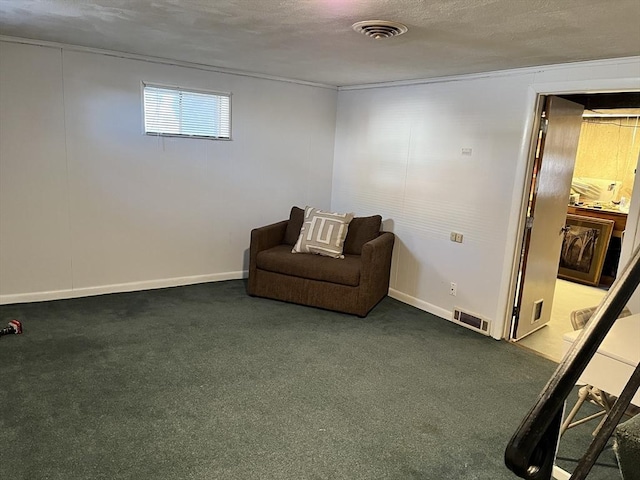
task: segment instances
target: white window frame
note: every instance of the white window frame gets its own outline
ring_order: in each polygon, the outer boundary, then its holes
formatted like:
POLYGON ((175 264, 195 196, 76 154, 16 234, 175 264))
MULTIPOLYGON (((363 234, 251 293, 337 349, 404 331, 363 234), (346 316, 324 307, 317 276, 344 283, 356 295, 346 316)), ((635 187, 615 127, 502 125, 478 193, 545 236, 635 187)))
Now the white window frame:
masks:
POLYGON ((226 92, 188 88, 170 85, 148 82, 141 82, 142 130, 145 135, 154 136, 201 139, 229 141, 232 140, 232 93, 226 92), (160 131, 156 132, 151 129, 147 130, 147 106, 145 100, 145 90, 147 87, 151 88, 177 92, 192 93, 200 95, 206 95, 214 97, 220 97, 228 99, 228 136, 194 134, 175 132, 160 131))

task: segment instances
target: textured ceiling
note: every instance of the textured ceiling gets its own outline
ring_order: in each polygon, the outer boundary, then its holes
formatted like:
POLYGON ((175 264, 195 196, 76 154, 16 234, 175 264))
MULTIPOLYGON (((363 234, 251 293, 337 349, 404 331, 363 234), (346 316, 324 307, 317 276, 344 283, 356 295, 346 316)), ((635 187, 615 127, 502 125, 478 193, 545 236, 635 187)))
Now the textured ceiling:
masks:
POLYGON ((640 55, 640 0, 451 0, 435 1, 413 0, 18 0, 0 0, 0 34, 164 58, 275 76, 340 86, 426 78, 577 61, 640 55), (410 31, 403 36, 384 40, 370 39, 351 30, 353 22, 370 19, 394 20, 406 24, 410 31))

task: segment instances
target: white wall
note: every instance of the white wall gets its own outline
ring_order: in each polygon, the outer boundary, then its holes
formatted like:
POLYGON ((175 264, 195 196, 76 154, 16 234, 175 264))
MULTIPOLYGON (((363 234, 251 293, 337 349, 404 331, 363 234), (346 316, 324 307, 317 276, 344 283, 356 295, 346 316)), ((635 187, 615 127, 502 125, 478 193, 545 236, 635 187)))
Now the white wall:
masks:
POLYGON ((0 43, 0 294, 44 291, 54 289, 70 289, 72 284, 66 163, 62 68, 59 51, 41 48, 21 48, 0 43))
POLYGON ((453 307, 460 307, 493 321, 491 334, 496 338, 502 337, 509 296, 514 252, 519 240, 520 214, 536 95, 540 93, 571 93, 610 89, 628 90, 640 88, 640 59, 599 62, 462 77, 410 85, 389 85, 376 88, 344 89, 339 92, 332 209, 360 214, 382 213, 387 229, 397 234, 391 282, 392 296, 449 319, 453 307), (451 231, 464 233, 464 242, 459 244, 449 241, 451 231), (457 297, 449 296, 449 282, 457 282, 457 297), (462 154, 462 149, 472 149, 471 156, 462 154))
POLYGON ((182 67, 57 48, 0 42, 0 277, 0 302, 6 303, 242 277, 251 228, 286 218, 292 204, 330 207, 337 92, 332 89, 182 67), (233 141, 149 137, 142 134, 141 81, 233 93, 233 141))

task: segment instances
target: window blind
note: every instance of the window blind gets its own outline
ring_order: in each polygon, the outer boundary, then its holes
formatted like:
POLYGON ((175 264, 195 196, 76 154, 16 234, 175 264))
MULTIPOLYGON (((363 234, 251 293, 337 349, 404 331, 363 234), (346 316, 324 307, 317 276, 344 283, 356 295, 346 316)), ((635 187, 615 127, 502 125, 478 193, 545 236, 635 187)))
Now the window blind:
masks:
POLYGON ((145 133, 151 135, 179 136, 220 139, 231 139, 231 124, 230 95, 226 94, 195 91, 179 88, 158 86, 145 84, 143 89, 144 103, 144 121, 145 133))

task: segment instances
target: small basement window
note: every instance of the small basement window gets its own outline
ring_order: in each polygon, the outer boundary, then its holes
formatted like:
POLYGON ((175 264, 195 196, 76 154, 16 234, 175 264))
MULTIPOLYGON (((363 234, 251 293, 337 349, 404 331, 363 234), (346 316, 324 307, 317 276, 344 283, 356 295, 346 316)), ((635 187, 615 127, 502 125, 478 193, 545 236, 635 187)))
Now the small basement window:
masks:
POLYGON ((169 87, 147 84, 143 84, 144 110, 144 131, 148 135, 173 136, 227 140, 231 140, 231 112, 230 108, 231 94, 182 89, 178 87, 169 87))

